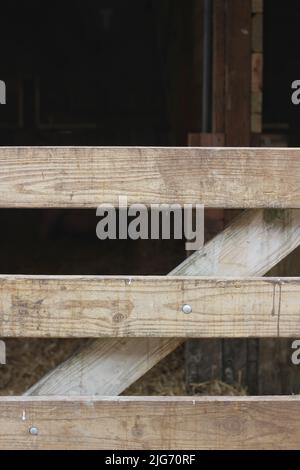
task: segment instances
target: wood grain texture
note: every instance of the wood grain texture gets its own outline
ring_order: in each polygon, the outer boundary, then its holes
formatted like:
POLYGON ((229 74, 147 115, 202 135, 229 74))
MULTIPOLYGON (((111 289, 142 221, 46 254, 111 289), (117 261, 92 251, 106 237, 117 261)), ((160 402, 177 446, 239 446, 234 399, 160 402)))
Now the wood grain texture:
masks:
POLYGON ((256 133, 260 134, 261 133, 263 128, 263 124, 262 120, 263 118, 261 113, 255 113, 251 114, 251 131, 254 135, 256 133))
MULTIPOLYGON (((251 41, 252 33, 251 0, 224 0, 225 8, 225 142, 228 147, 236 146, 243 147, 249 147, 251 144, 251 41)), ((247 348, 246 342, 238 341, 226 345, 226 338, 222 342, 222 349, 223 379, 230 383, 230 376, 235 380, 243 383, 246 372, 246 368, 242 366, 247 363, 247 358, 245 353, 247 348)))
POLYGON ((233 0, 226 0, 226 23, 225 34, 226 54, 225 63, 226 70, 225 93, 226 100, 225 113, 225 141, 227 146, 231 146, 246 147, 250 145, 251 86, 251 43, 252 9, 251 0, 245 0, 241 1, 233 0))
POLYGON ((71 357, 44 376, 25 393, 25 395, 43 396, 64 395, 97 395, 116 396, 120 394, 128 387, 137 380, 182 343, 182 339, 174 338, 104 338, 96 340, 87 340, 87 344, 71 357))
MULTIPOLYGON (((0 207, 96 207, 102 203, 119 205, 118 196, 128 196, 128 203, 143 203, 147 205, 154 203, 201 203, 208 207, 235 208, 300 208, 300 149, 226 148, 99 148, 77 147, 71 148, 1 147, 0 152, 0 207)), ((236 120, 231 126, 237 125, 236 120)))
MULTIPOLYGON (((181 275, 224 276, 234 274, 240 276, 262 276, 297 247, 300 243, 300 210, 277 211, 269 211, 253 210, 247 211, 241 215, 224 231, 178 267, 169 275, 181 275)), ((26 393, 32 395, 64 395, 68 394, 79 395, 93 394, 98 395, 118 395, 183 342, 179 339, 158 339, 124 338, 122 339, 101 339, 90 342, 73 356, 45 376, 26 393)))
POLYGON ((158 398, 128 397, 102 398, 88 397, 50 398, 10 397, 0 398, 0 449, 86 449, 123 450, 181 449, 185 450, 206 449, 224 450, 229 449, 298 449, 300 436, 300 398, 296 396, 284 397, 175 397, 158 398), (38 435, 31 435, 29 430, 33 425, 38 431, 38 435))
POLYGON ((63 338, 86 337, 165 337, 194 338, 291 337, 300 336, 300 278, 231 278, 171 277, 148 277, 56 276, 0 276, 0 337, 48 337, 63 338), (193 308, 190 314, 183 313, 182 308, 186 303, 193 308))

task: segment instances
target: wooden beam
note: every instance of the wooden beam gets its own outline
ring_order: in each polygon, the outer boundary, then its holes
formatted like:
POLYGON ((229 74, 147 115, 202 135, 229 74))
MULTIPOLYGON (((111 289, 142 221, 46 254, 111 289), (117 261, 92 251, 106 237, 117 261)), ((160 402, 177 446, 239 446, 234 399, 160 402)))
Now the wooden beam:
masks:
POLYGON ((224 147, 224 134, 222 133, 189 133, 188 136, 188 146, 191 147, 224 147))
POLYGON ((251 41, 252 11, 251 0, 245 0, 241 1, 233 0, 226 0, 226 94, 225 125, 225 140, 227 146, 237 146, 241 147, 250 145, 250 136, 251 96, 251 41))
POLYGON ((264 0, 252 0, 252 13, 263 13, 264 9, 264 0))
POLYGON ((252 56, 252 67, 251 76, 252 74, 251 83, 251 87, 252 93, 259 94, 261 94, 263 89, 263 54, 261 53, 253 53, 252 56))
MULTIPOLYGON (((297 247, 300 243, 300 214, 299 210, 281 211, 275 210, 267 211, 255 210, 245 212, 240 216, 218 236, 172 271, 169 275, 177 275, 226 276, 234 273, 240 276, 262 276, 297 247)), ((91 394, 100 395, 116 395, 121 393, 140 377, 179 345, 182 340, 151 339, 147 340, 136 338, 118 340, 114 339, 97 340, 90 343, 71 358, 45 376, 26 393, 33 395, 64 395, 68 394, 79 395, 91 394)))
POLYGON ((0 152, 0 207, 95 207, 102 203, 119 204, 118 196, 128 196, 128 203, 143 203, 147 205, 154 203, 200 203, 208 207, 237 208, 300 208, 300 149, 208 148, 75 148, 1 147, 0 152))
POLYGON ((203 449, 226 450, 267 449, 271 450, 298 449, 300 437, 300 398, 296 396, 283 397, 274 397, 132 397, 99 398, 95 397, 75 398, 58 398, 0 397, 0 449, 53 449, 142 450, 203 449))
POLYGON ((251 89, 258 88, 261 90, 252 92, 251 101, 251 132, 254 134, 258 134, 262 133, 262 90, 263 71, 262 68, 263 46, 263 2, 253 2, 252 8, 255 12, 252 17, 252 66, 251 77, 252 80, 251 89), (261 10, 258 14, 257 10, 261 10))
POLYGON ((224 134, 225 128, 225 85, 226 65, 225 61, 226 51, 226 31, 225 20, 226 2, 223 0, 214 0, 213 5, 213 74, 212 78, 213 82, 212 111, 212 129, 214 133, 219 133, 224 134))
POLYGON ((165 337, 194 338, 291 337, 300 336, 300 319, 299 315, 300 293, 300 278, 231 278, 175 277, 148 277, 58 276, 0 276, 0 337, 70 338, 79 337, 165 337), (189 308, 188 314, 183 310, 189 308))

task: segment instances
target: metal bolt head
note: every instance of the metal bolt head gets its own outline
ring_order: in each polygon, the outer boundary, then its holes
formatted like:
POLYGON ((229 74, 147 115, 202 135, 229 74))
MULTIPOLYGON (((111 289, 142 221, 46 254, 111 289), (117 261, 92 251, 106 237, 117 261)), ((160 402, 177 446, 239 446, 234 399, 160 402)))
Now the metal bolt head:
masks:
POLYGON ((38 431, 39 432, 37 427, 33 426, 31 428, 30 426, 29 433, 32 435, 38 435, 38 431))
POLYGON ((183 313, 186 314, 191 314, 192 312, 192 307, 188 304, 184 304, 182 308, 183 313))

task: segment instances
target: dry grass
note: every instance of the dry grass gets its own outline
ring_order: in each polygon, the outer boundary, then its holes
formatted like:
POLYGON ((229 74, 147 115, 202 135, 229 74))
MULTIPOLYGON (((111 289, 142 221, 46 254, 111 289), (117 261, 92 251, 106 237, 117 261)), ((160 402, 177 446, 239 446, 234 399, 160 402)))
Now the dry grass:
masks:
POLYGON ((128 389, 124 391, 123 395, 144 395, 149 396, 153 395, 168 396, 203 395, 212 395, 216 396, 233 395, 247 395, 246 390, 238 384, 234 386, 229 385, 220 381, 215 381, 199 384, 195 384, 188 387, 186 385, 184 371, 184 348, 180 347, 158 364, 128 389))

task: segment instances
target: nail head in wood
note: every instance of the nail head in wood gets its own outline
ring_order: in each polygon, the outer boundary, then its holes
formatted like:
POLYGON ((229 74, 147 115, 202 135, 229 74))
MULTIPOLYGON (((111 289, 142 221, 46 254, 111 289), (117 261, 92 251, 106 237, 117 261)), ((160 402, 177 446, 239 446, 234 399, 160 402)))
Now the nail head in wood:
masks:
POLYGON ((182 308, 183 313, 186 314, 191 314, 192 312, 192 307, 188 304, 184 304, 182 308))

